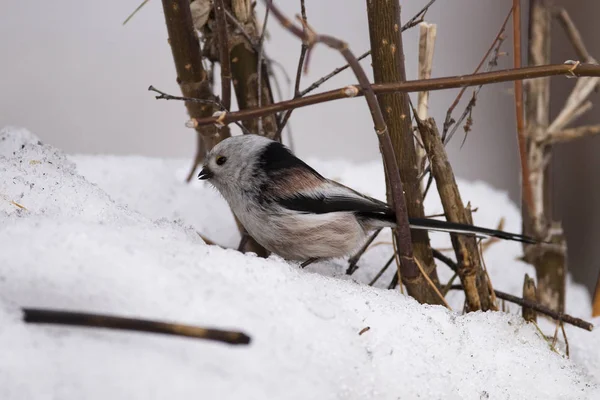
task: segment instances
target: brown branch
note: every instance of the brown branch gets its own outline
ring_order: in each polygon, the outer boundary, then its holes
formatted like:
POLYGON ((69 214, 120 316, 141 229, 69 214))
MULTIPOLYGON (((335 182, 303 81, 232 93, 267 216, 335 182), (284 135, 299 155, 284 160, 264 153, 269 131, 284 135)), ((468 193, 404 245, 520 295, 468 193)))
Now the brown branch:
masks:
MULTIPOLYGON (((389 175, 390 167, 398 166, 403 189, 408 217, 421 219, 424 215, 423 200, 418 179, 417 156, 412 130, 408 94, 404 93, 377 94, 377 100, 381 110, 385 110, 384 121, 388 129, 395 159, 392 165, 386 157, 384 161, 388 173, 386 178, 388 203, 392 205, 399 199, 395 192, 389 175)), ((401 23, 401 9, 399 0, 366 0, 373 72, 375 83, 402 82, 406 81, 406 75, 402 35, 400 31, 401 23)), ((427 231, 399 232, 395 231, 395 244, 403 246, 403 241, 411 241, 415 263, 419 270, 413 271, 403 265, 406 252, 401 249, 397 250, 400 257, 400 275, 409 295, 421 303, 440 304, 445 301, 436 291, 439 284, 427 231)))
MULTIPOLYGON (((163 7, 170 44, 177 74, 177 81, 184 97, 189 97, 210 100, 214 99, 206 73, 202 64, 202 58, 199 41, 193 24, 189 0, 162 0, 163 7)), ((225 129, 218 133, 215 126, 196 125, 198 143, 195 159, 186 181, 190 181, 196 168, 201 162, 206 152, 212 148, 219 140, 219 133, 222 138, 229 136, 229 130, 225 129)), ((212 116, 215 108, 211 105, 186 101, 185 106, 191 118, 200 119, 212 116)))
MULTIPOLYGON (((521 165, 521 176, 523 201, 529 212, 533 211, 533 193, 529 178, 530 174, 527 150, 527 142, 524 118, 523 95, 523 81, 514 81, 514 90, 517 130, 518 145, 521 165)), ((521 60, 522 56, 521 51, 521 0, 513 0, 513 44, 514 68, 520 68, 522 64, 521 60)))
MULTIPOLYGON (((415 120, 430 162, 432 175, 435 179, 445 215, 447 220, 454 223, 469 224, 472 223, 461 198, 453 171, 434 120, 430 118, 424 121, 415 115, 415 120)), ((491 309, 487 280, 480 262, 480 257, 475 237, 452 234, 451 239, 458 264, 457 272, 465 289, 465 294, 469 311, 486 310, 491 309)))
MULTIPOLYGON (((196 102, 202 104, 211 104, 217 107, 222 111, 228 112, 229 111, 222 102, 215 99, 213 100, 200 99, 180 96, 174 96, 157 89, 151 85, 148 90, 159 94, 154 99, 161 100, 179 100, 183 101, 196 102)), ((233 122, 241 129, 244 134, 250 134, 246 127, 237 121, 233 122)), ((190 127, 195 128, 197 124, 195 118, 190 121, 191 126, 187 126, 190 127)))
POLYGON ((596 285, 592 302, 592 317, 596 317, 600 316, 600 274, 599 272, 598 279, 596 285))
POLYGON ((420 274, 413 258, 410 231, 406 206, 403 193, 403 186, 397 166, 393 148, 387 127, 376 97, 365 73, 360 64, 345 42, 330 36, 317 34, 309 29, 304 29, 295 25, 284 16, 278 8, 274 6, 272 0, 264 0, 275 18, 290 32, 307 43, 309 50, 317 43, 322 43, 339 51, 350 65, 365 95, 375 125, 375 129, 383 155, 384 163, 389 181, 396 214, 397 227, 395 231, 398 238, 399 252, 402 262, 402 277, 414 278, 420 274))
MULTIPOLYGON (((294 98, 301 97, 300 88, 301 79, 306 56, 308 50, 308 46, 305 42, 301 42, 301 47, 299 59, 297 68, 294 89, 294 98)), ((277 133, 277 137, 280 138, 283 130, 285 127, 294 109, 287 111, 283 117, 277 133)), ((300 0, 302 24, 307 27, 307 20, 305 4, 305 0, 300 0)))
MULTIPOLYGON (((561 75, 573 74, 573 76, 600 76, 600 66, 596 65, 580 64, 576 66, 565 64, 544 65, 503 70, 467 75, 409 81, 397 83, 374 84, 369 87, 377 94, 404 92, 434 91, 489 84, 519 80, 526 80, 561 75)), ((228 124, 235 121, 243 121, 288 110, 343 99, 364 96, 364 90, 359 86, 350 86, 332 90, 314 95, 276 103, 271 105, 229 113, 222 119, 223 123, 228 124)), ((217 117, 209 117, 196 120, 199 125, 215 124, 217 117)))
MULTIPOLYGON (((536 288, 534 280, 527 274, 525 274, 523 286, 523 299, 527 301, 535 302, 537 298, 536 292, 536 288)), ((529 322, 537 322, 537 316, 536 311, 528 307, 522 307, 522 315, 523 319, 529 322)))
MULTIPOLYGON (((574 317, 564 313, 555 311, 541 304, 523 299, 494 289, 495 294, 499 298, 521 306, 530 308, 555 320, 575 326, 588 331, 592 331, 594 327, 592 324, 579 318, 574 317)), ((462 285, 452 285, 450 290, 463 290, 462 285)))
MULTIPOLYGON (((262 77, 263 67, 264 43, 270 10, 267 7, 265 14, 262 25, 262 29, 259 40, 258 45, 258 50, 257 71, 258 75, 257 82, 257 98, 258 102, 257 106, 260 108, 262 105, 262 85, 263 81, 262 77)), ((262 120, 262 117, 258 117, 258 135, 264 135, 262 120)))
POLYGON ((215 0, 214 6, 215 14, 215 19, 217 23, 217 33, 219 45, 220 62, 221 70, 221 101, 225 109, 229 111, 231 104, 231 68, 229 51, 227 27, 224 0, 215 0))
MULTIPOLYGON (((300 96, 297 97, 302 97, 311 92, 319 87, 324 83, 338 74, 349 68, 351 66, 348 64, 337 68, 330 73, 324 76, 316 81, 307 88, 300 92, 300 96)), ((430 0, 422 9, 405 24, 401 27, 401 33, 417 25, 422 22, 425 15, 429 9, 433 4, 437 0, 430 0)), ((371 54, 371 50, 369 50, 364 53, 358 57, 359 61, 365 58, 371 54)))
POLYGON ((219 330, 186 325, 139 319, 127 318, 105 315, 55 310, 32 308, 23 308, 23 320, 27 323, 57 324, 62 325, 90 327, 154 333, 209 340, 232 344, 249 344, 251 340, 249 336, 242 332, 219 330))

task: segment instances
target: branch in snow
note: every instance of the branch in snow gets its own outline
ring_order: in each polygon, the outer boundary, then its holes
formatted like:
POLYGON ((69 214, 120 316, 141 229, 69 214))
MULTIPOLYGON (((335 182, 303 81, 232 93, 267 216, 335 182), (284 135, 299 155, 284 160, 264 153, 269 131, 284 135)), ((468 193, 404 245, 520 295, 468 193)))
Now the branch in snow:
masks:
POLYGON ((163 334, 209 340, 232 344, 249 344, 251 340, 249 336, 242 332, 197 327, 193 326, 156 321, 118 317, 98 314, 84 313, 55 310, 31 308, 23 308, 23 320, 27 323, 39 323, 91 327, 163 334))

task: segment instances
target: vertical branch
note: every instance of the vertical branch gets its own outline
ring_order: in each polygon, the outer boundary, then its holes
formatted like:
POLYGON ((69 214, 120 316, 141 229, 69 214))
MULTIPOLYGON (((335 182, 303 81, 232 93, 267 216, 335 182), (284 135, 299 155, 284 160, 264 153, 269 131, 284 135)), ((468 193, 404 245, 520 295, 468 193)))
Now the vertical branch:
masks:
POLYGON ((594 293, 594 296, 592 302, 592 317, 596 317, 600 316, 600 274, 599 274, 594 293))
MULTIPOLYGON (((466 210, 460 195, 456 181, 442 141, 434 121, 431 117, 423 122, 416 114, 415 119, 426 151, 430 162, 432 175, 435 179, 446 219, 451 222, 466 224, 472 224, 470 213, 466 210)), ((490 293, 487 282, 487 278, 481 264, 479 252, 475 237, 451 234, 451 239, 458 265, 457 272, 462 282, 469 311, 486 310, 491 309, 490 293)))
MULTIPOLYGON (((515 107, 516 113, 517 133, 519 152, 521 164, 521 175, 523 203, 530 212, 533 208, 533 200, 531 188, 529 180, 529 171, 527 153, 527 142, 525 129, 523 103, 523 81, 517 79, 514 84, 515 107)), ((522 63, 521 38, 521 0, 513 0, 513 53, 514 58, 513 63, 513 68, 520 68, 522 63)))
POLYGON ((215 17, 217 24, 217 31, 219 46, 221 73, 221 103, 226 110, 230 110, 231 104, 231 67, 229 53, 228 34, 227 29, 226 12, 224 4, 224 0, 215 0, 215 17))
MULTIPOLYGON (((423 200, 418 178, 417 156, 411 126, 407 93, 396 93, 378 95, 379 104, 384 113, 384 117, 389 130, 395 161, 390 164, 382 147, 387 170, 395 165, 399 167, 401 179, 404 185, 404 195, 406 200, 408 215, 412 217, 424 217, 423 200)), ((400 18, 400 7, 399 0, 367 0, 367 7, 374 76, 376 83, 402 82, 406 80, 400 18)), ((418 271, 402 271, 402 278, 409 294, 421 302, 439 304, 440 300, 435 291, 418 271)), ((412 235, 414 254, 435 285, 439 285, 427 231, 414 231, 412 235)), ((394 199, 391 182, 388 175, 388 202, 394 199)), ((398 244, 411 238, 410 236, 398 238, 398 244)))
MULTIPOLYGON (((259 64, 263 47, 258 45, 262 37, 259 31, 254 14, 254 9, 250 0, 227 0, 231 9, 231 13, 239 25, 244 30, 231 35, 229 43, 234 89, 240 110, 273 104, 273 97, 264 61, 259 64), (248 36, 252 43, 247 40, 248 36)), ((261 134, 272 139, 276 139, 277 131, 277 121, 274 114, 261 117, 262 129, 259 129, 259 117, 244 121, 244 126, 252 133, 261 134)))
MULTIPOLYGON (((531 302, 536 302, 537 299, 535 281, 527 274, 525 274, 523 286, 523 300, 531 302)), ((529 307, 523 306, 522 309, 522 315, 523 319, 529 322, 537 322, 537 315, 536 311, 529 307)))
MULTIPOLYGON (((551 202, 550 173, 548 167, 552 148, 548 143, 550 120, 550 83, 549 78, 541 78, 529 82, 526 88, 526 113, 527 161, 530 170, 524 185, 530 185, 531 195, 531 205, 523 208, 524 233, 544 240, 552 244, 524 245, 525 260, 535 266, 537 278, 537 295, 540 303, 560 312, 564 310, 567 267, 566 262, 566 243, 560 223, 553 220, 551 202)), ((534 65, 544 65, 550 62, 551 13, 549 0, 532 0, 530 4, 529 37, 529 64, 534 65)))
MULTIPOLYGON (((418 79, 430 79, 433 65, 433 58, 437 33, 437 25, 423 22, 420 24, 419 53, 419 58, 418 79)), ((422 121, 428 118, 429 91, 420 91, 418 95, 417 115, 422 121)), ((425 151, 421 146, 417 145, 417 162, 419 175, 423 174, 425 162, 427 156, 425 151)), ((417 131, 417 138, 420 138, 420 133, 417 131)))
MULTIPOLYGON (((212 92, 207 78, 207 74, 202 64, 202 57, 198 37, 194 28, 190 8, 189 0, 164 0, 162 1, 170 44, 177 74, 177 81, 184 97, 189 97, 202 99, 213 100, 214 96, 212 92)), ((197 151, 192 169, 189 174, 187 180, 191 179, 195 170, 202 160, 206 152, 220 140, 215 125, 196 126, 198 138, 197 151)), ((190 118, 198 119, 211 116, 216 109, 210 104, 186 101, 185 105, 190 118)))

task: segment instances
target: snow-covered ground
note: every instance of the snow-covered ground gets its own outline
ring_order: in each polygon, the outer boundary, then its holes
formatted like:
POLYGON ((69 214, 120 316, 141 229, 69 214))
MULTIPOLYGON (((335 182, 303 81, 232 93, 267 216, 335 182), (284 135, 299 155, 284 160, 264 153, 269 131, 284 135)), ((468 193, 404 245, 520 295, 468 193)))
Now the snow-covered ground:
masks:
MULTIPOLYGON (((571 360, 552 351, 536 329, 513 314, 487 312, 461 315, 462 299, 457 292, 447 298, 456 312, 437 306, 424 306, 396 291, 385 290, 393 268, 373 288, 366 285, 391 254, 389 232, 381 235, 378 246, 367 252, 356 275, 346 278, 344 259, 315 264, 304 270, 275 256, 267 260, 204 244, 198 232, 226 247, 237 245, 238 237, 232 215, 216 191, 202 182, 183 183, 188 161, 106 156, 67 156, 59 150, 40 143, 35 136, 23 129, 5 128, 0 135, 0 399, 134 399, 197 398, 234 399, 489 399, 600 399, 600 335, 568 327, 571 360), (250 346, 234 346, 189 339, 94 329, 22 324, 20 308, 24 306, 53 308, 114 314, 241 330, 253 337, 250 346)), ((519 212, 506 196, 481 183, 460 182, 463 199, 479 209, 474 215, 476 224, 494 227, 503 216, 506 230, 519 231, 519 212)), ((520 253, 519 243, 498 242, 485 251, 486 262, 495 288, 519 295, 524 272, 534 273, 530 267, 516 260, 520 253)), ((355 166, 340 162, 313 163, 325 175, 375 197, 384 197, 383 173, 378 163, 355 166)), ((567 309, 572 314, 589 319, 590 298, 582 287, 569 282, 567 309)), ((442 211, 434 191, 425 203, 429 215, 442 211)), ((433 234, 433 245, 448 248, 449 240, 442 234, 433 234)), ((440 276, 445 280, 452 274, 440 265, 440 276)), ((552 334, 551 323, 541 325, 552 334)))

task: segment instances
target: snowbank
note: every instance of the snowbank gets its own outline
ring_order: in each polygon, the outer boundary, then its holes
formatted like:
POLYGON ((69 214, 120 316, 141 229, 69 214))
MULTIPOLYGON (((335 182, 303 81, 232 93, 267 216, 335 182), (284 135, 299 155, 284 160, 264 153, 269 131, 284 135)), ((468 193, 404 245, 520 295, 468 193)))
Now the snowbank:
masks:
MULTIPOLYGON (((266 260, 204 244, 197 231, 228 247, 238 241, 231 213, 215 191, 199 181, 190 186, 181 182, 188 163, 135 157, 66 156, 26 131, 13 128, 0 131, 0 344, 0 399, 121 399, 207 398, 230 399, 365 399, 427 398, 504 399, 595 398, 599 395, 600 351, 593 345, 595 333, 569 331, 574 362, 551 352, 534 327, 523 323, 518 316, 500 313, 475 313, 462 316, 440 307, 423 306, 397 292, 374 288, 345 278, 343 260, 312 265, 307 272, 274 256, 266 260), (253 338, 250 347, 236 347, 187 339, 80 328, 26 325, 20 321, 20 306, 46 307, 107 313, 243 330, 253 338), (359 331, 368 326, 370 330, 359 336, 359 331)), ((504 215, 507 229, 518 230, 519 215, 506 197, 481 184, 462 184, 464 197, 480 208, 474 217, 477 223, 492 226, 504 215)), ((496 288, 517 293, 527 266, 514 261, 519 251, 518 245, 500 242, 489 249, 485 257, 496 288)), ((319 170, 375 197, 383 197, 383 177, 378 164, 355 167, 339 163, 313 163, 319 170)), ((367 282, 390 255, 388 244, 369 250, 352 280, 367 282)), ((577 315, 589 314, 589 299, 581 288, 571 285, 577 315)), ((433 195, 427 205, 431 214, 439 211, 433 195)), ((447 243, 443 235, 434 235, 435 245, 447 243)), ((450 299, 460 309, 460 297, 450 299)), ((388 283, 389 275, 380 281, 380 287, 388 283)))

